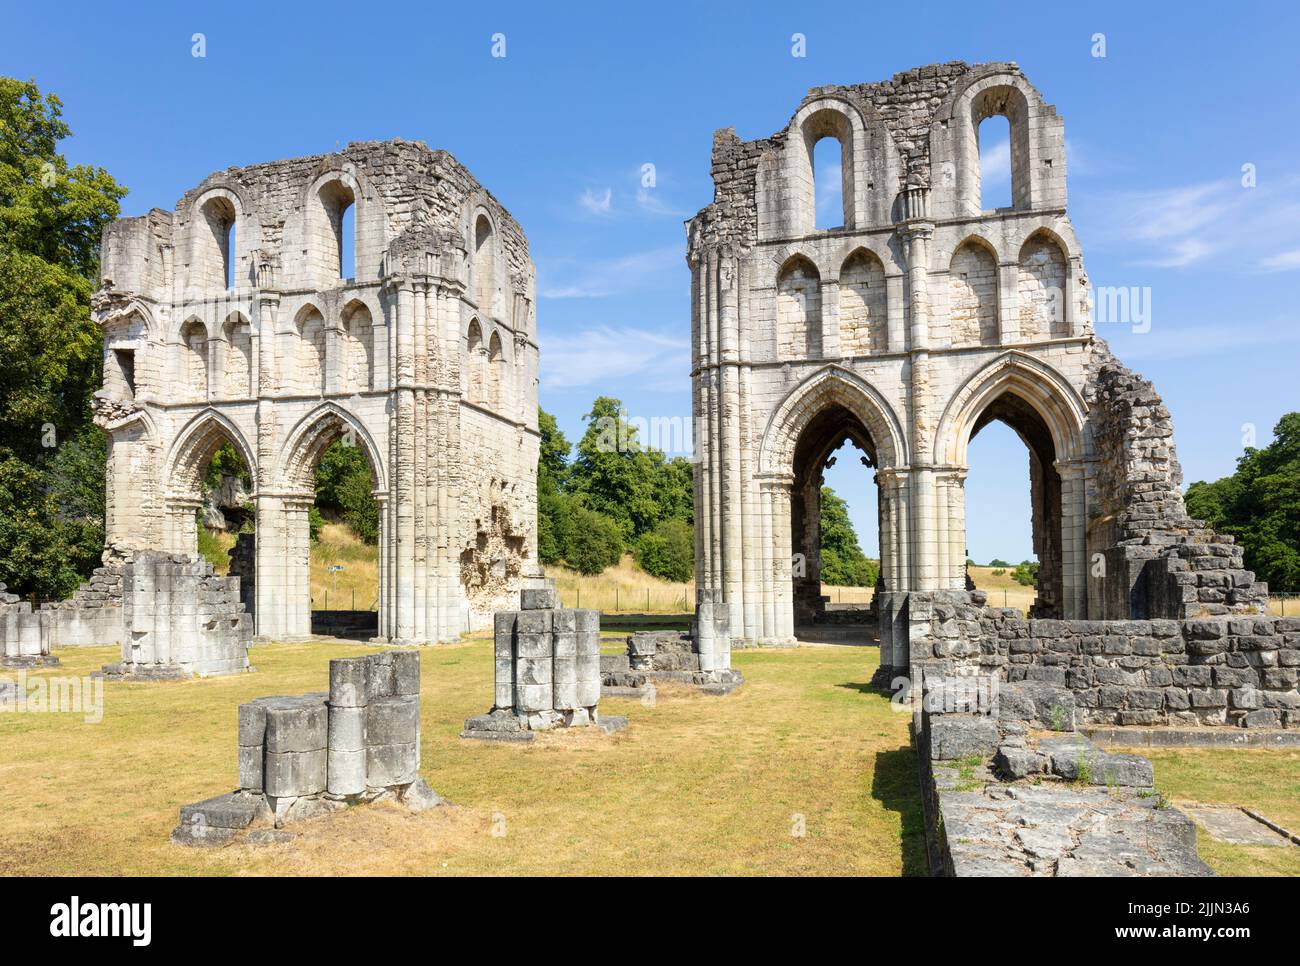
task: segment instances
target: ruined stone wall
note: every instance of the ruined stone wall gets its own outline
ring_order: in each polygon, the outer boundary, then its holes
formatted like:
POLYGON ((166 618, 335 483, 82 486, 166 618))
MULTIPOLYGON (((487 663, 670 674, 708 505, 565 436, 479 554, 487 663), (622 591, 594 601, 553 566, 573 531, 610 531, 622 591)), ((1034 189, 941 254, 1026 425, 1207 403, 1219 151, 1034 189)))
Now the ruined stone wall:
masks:
POLYGON ((517 589, 518 575, 536 570, 537 341, 535 275, 524 232, 499 202, 451 155, 414 141, 352 143, 338 153, 263 163, 216 172, 182 197, 174 210, 115 222, 105 230, 101 288, 93 307, 105 338, 105 387, 97 396, 97 420, 109 438, 107 540, 120 560, 140 548, 192 553, 196 544, 194 518, 204 468, 220 444, 233 443, 253 474, 257 532, 254 560, 240 560, 251 587, 259 637, 296 638, 310 633, 307 513, 313 498, 312 474, 324 448, 341 439, 361 447, 371 467, 381 508, 380 637, 401 642, 446 641, 487 620, 495 603, 517 589), (342 264, 344 211, 355 214, 354 266, 342 264))
POLYGON ((990 674, 1011 682, 1030 680, 1068 689, 1073 693, 1081 724, 1220 726, 1300 728, 1300 619, 1265 616, 1221 616, 1184 620, 1063 620, 1027 619, 1016 609, 986 607, 984 593, 910 594, 911 656, 914 671, 925 669, 954 676, 990 674))

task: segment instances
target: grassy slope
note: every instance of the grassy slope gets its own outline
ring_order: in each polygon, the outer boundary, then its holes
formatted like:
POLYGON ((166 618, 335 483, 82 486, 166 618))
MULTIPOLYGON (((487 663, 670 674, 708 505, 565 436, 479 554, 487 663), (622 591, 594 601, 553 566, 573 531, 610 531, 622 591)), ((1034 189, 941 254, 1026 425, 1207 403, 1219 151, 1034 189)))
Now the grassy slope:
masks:
MULTIPOLYGON (((367 647, 323 642, 255 648, 256 675, 178 683, 106 685, 103 723, 88 724, 74 714, 0 715, 0 874, 517 873, 663 873, 895 874, 924 871, 916 766, 908 744, 907 716, 890 712, 887 698, 866 690, 877 656, 871 649, 826 647, 738 652, 734 658, 749 680, 741 691, 724 699, 665 689, 654 708, 616 699, 602 702, 602 711, 631 715, 631 729, 612 738, 588 733, 545 736, 530 747, 495 746, 456 738, 462 720, 491 704, 492 658, 487 640, 423 650, 423 776, 458 806, 414 817, 387 806, 353 810, 299 826, 303 836, 288 846, 200 851, 171 846, 166 839, 181 805, 229 790, 235 782, 235 710, 238 703, 262 695, 306 692, 324 687, 328 658, 366 652, 367 647), (806 816, 807 837, 790 835, 794 814, 806 816), (505 837, 492 835, 495 815, 504 818, 505 837)), ((85 674, 116 656, 112 649, 62 650, 65 674, 85 674)))

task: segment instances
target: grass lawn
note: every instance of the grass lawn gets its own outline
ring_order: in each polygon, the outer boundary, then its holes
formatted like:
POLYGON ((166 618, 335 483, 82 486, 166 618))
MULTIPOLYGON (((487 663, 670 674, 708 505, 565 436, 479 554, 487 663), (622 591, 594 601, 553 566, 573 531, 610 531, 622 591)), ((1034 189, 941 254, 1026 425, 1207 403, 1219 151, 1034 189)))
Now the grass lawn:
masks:
MULTIPOLYGON (((456 805, 415 816, 387 806, 354 809, 294 826, 301 836, 290 844, 205 851, 172 846, 167 839, 181 805, 230 790, 235 782, 235 708, 253 697, 325 689, 328 659, 371 651, 366 645, 322 642, 260 646, 252 651, 257 674, 192 682, 106 685, 104 719, 94 725, 73 714, 0 714, 0 874, 590 874, 924 874, 924 847, 915 762, 908 740, 908 716, 890 713, 888 699, 867 689, 878 656, 873 649, 824 646, 736 652, 735 663, 747 676, 745 688, 723 699, 664 687, 652 708, 633 701, 604 701, 602 711, 631 716, 631 729, 616 736, 582 733, 544 735, 530 746, 501 746, 458 739, 462 720, 490 706, 492 663, 488 640, 423 649, 422 774, 456 805), (790 834, 801 814, 807 836, 790 834)), ((41 673, 86 674, 117 656, 114 648, 60 650, 64 666, 41 673)))
MULTIPOLYGON (((1148 757, 1154 764, 1157 789, 1176 804, 1181 801, 1244 806, 1293 831, 1300 830, 1300 749, 1221 749, 1199 748, 1159 749, 1145 747, 1125 750, 1148 757)), ((1240 846, 1217 842, 1198 827, 1198 847, 1202 858, 1222 876, 1300 875, 1300 846, 1240 846)))

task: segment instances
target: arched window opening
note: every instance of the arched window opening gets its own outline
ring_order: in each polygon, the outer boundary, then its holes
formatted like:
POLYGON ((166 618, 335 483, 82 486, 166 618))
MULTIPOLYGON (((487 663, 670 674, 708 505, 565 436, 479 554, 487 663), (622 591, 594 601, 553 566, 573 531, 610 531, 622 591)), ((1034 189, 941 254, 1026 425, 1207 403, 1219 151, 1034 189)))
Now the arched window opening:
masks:
POLYGON ((317 275, 322 283, 334 284, 355 276, 355 213, 353 209, 356 200, 353 190, 340 179, 323 184, 317 193, 317 206, 312 220, 313 226, 309 241, 317 275))
POLYGON ((1055 446, 1045 421, 1027 401, 1008 391, 987 407, 977 421, 967 450, 968 471, 964 487, 966 554, 971 563, 967 576, 977 588, 989 592, 989 605, 1015 607, 1037 617, 1062 617, 1063 610, 1061 479, 1055 467, 1055 446))
POLYGON ((983 120, 978 126, 977 135, 979 154, 979 170, 977 183, 979 188, 979 205, 982 210, 1009 209, 1013 206, 1012 195, 1011 132, 1009 119, 1001 115, 994 115, 983 120))
POLYGON ((1018 268, 1018 295, 1020 340, 1028 342, 1044 339, 1068 337, 1070 333, 1066 310, 1067 263, 1063 252, 1058 243, 1047 234, 1041 232, 1032 236, 1021 249, 1018 268))
POLYGON ((502 404, 503 364, 503 353, 501 340, 498 333, 494 332, 490 340, 487 360, 489 377, 488 401, 494 407, 498 407, 502 404))
POLYGON ((374 350, 373 323, 370 311, 363 303, 353 302, 344 312, 342 320, 342 361, 341 380, 343 391, 362 392, 371 389, 374 368, 373 363, 374 350))
POLYGON ((784 266, 778 277, 777 288, 777 332, 779 357, 785 359, 821 358, 822 350, 820 276, 815 266, 806 258, 797 255, 784 266))
POLYGON ((860 249, 848 258, 841 269, 839 317, 841 355, 848 357, 881 353, 888 350, 887 320, 887 297, 883 264, 873 253, 860 249))
POLYGON ((870 641, 875 620, 874 599, 880 587, 880 503, 874 471, 876 464, 874 441, 859 419, 842 406, 832 405, 808 422, 796 445, 791 505, 794 622, 800 639, 816 640, 833 628, 836 635, 858 633, 870 641))
POLYGON ((466 370, 466 393, 469 401, 477 403, 482 402, 484 397, 484 375, 485 353, 483 345, 482 334, 478 321, 474 320, 470 325, 467 336, 467 350, 465 362, 466 370))
POLYGON ((242 542, 251 548, 256 522, 252 496, 254 487, 251 471, 236 446, 223 434, 216 439, 216 448, 199 468, 199 508, 197 512, 197 548, 219 575, 233 574, 248 582, 248 587, 241 587, 241 597, 251 606, 251 582, 253 562, 250 554, 241 555, 238 545, 242 542))
POLYGON ((206 328, 202 322, 197 319, 190 319, 183 327, 181 333, 182 377, 192 400, 206 400, 208 396, 208 337, 206 328))
POLYGON ((225 351, 224 384, 224 395, 230 398, 242 398, 248 396, 251 390, 250 382, 252 354, 251 328, 248 322, 241 314, 231 315, 224 325, 225 351))
POLYGON ((475 223, 473 267, 475 300, 480 312, 490 315, 495 315, 494 297, 496 289, 493 230, 490 220, 484 215, 479 215, 475 223))
POLYGON ((236 209, 231 201, 224 197, 213 197, 203 204, 200 214, 202 222, 197 231, 197 249, 194 253, 193 280, 202 289, 228 289, 236 284, 236 254, 235 250, 236 228, 236 209))
POLYGON ((320 394, 324 389, 326 329, 323 315, 313 306, 309 306, 299 313, 297 321, 296 373, 295 383, 298 391, 307 394, 320 394))
POLYGON ((955 347, 963 347, 999 344, 998 305, 998 270, 995 257, 989 249, 974 239, 961 244, 952 257, 949 274, 949 311, 951 344, 955 347))
POLYGON ((846 225, 843 168, 843 154, 840 141, 832 136, 825 136, 813 145, 813 166, 815 210, 814 226, 817 230, 840 228, 846 225))

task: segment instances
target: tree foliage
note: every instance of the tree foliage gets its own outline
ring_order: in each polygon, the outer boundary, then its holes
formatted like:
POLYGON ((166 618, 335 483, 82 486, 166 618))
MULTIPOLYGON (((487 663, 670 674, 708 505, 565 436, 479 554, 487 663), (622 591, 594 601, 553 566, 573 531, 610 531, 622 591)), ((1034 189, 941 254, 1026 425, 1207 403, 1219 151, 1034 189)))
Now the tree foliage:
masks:
POLYGON ((686 582, 692 578, 694 563, 694 539, 693 528, 680 518, 672 518, 662 521, 652 530, 642 536, 636 546, 635 557, 642 569, 653 576, 673 582, 686 582))
POLYGON ((1191 484, 1186 494, 1187 509, 1193 517, 1204 520, 1217 530, 1234 535, 1243 548, 1246 565, 1273 590, 1290 592, 1300 590, 1300 411, 1285 414, 1274 428, 1272 441, 1263 448, 1249 448, 1238 458, 1236 471, 1230 476, 1211 482, 1199 481, 1191 484))
POLYGON ((373 495, 374 484, 368 459, 360 447, 339 439, 325 450, 318 465, 315 482, 316 506, 338 518, 368 544, 377 545, 379 536, 379 512, 378 503, 373 495))
POLYGON ((874 586, 879 575, 878 563, 867 558, 860 547, 857 535, 849 516, 847 502, 836 494, 831 487, 823 486, 821 490, 821 579, 824 583, 837 586, 874 586))
POLYGON ((50 598, 68 595, 97 562, 103 539, 104 445, 91 421, 90 398, 100 384, 102 341, 90 317, 90 300, 97 272, 101 231, 118 213, 118 201, 126 192, 103 169, 71 164, 57 152, 58 143, 70 134, 58 97, 42 94, 34 83, 0 77, 0 579, 14 592, 50 598))

